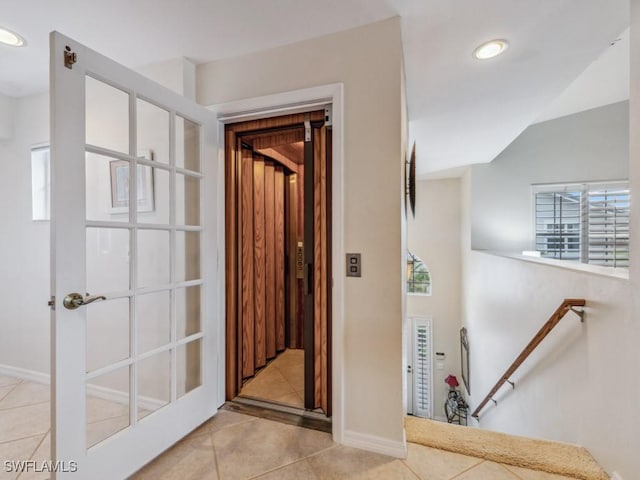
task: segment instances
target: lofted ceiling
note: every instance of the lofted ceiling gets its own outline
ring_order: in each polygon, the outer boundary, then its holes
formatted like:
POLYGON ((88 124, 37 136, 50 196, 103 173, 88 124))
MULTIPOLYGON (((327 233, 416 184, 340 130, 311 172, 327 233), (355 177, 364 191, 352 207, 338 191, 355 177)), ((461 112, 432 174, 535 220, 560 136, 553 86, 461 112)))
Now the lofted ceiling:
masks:
MULTIPOLYGON (((401 15, 411 140, 417 143, 418 175, 423 177, 437 172, 452 171, 469 164, 491 161, 531 123, 554 114, 546 108, 619 37, 629 24, 629 0, 232 0, 112 0, 106 1, 56 0, 0 0, 0 25, 23 34, 29 44, 23 49, 0 46, 0 95, 19 97, 47 90, 48 75, 48 32, 55 29, 132 68, 184 56, 199 63, 279 46, 359 26, 401 15), (471 56, 476 45, 493 38, 506 38, 511 45, 504 55, 481 63, 471 56)), ((606 68, 601 80, 607 89, 606 68)), ((558 112, 566 111, 561 105, 555 107, 558 112)), ((587 99, 580 108, 591 106, 587 99)))

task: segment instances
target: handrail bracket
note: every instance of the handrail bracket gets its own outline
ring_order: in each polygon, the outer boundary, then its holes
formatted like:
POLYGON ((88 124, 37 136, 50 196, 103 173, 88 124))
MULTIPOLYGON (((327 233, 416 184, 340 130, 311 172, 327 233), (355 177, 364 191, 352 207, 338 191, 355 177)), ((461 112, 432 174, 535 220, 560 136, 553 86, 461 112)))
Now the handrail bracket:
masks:
POLYGON ((570 310, 580 317, 581 324, 582 323, 584 323, 585 319, 584 320, 585 313, 584 309, 578 309, 572 306, 571 308, 570 306, 570 310))

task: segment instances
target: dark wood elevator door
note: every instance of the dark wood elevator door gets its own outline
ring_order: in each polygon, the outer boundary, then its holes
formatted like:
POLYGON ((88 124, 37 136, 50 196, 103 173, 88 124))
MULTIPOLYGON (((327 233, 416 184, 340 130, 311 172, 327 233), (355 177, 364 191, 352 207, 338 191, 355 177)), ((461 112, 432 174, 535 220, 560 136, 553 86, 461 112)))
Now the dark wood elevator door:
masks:
POLYGON ((308 127, 310 131, 305 140, 304 168, 306 173, 304 190, 306 223, 304 227, 305 259, 306 270, 305 275, 305 310, 304 314, 305 348, 305 377, 313 381, 305 381, 305 408, 310 409, 320 408, 330 416, 330 390, 329 386, 330 370, 330 327, 330 296, 328 286, 330 275, 329 261, 330 230, 329 226, 330 210, 330 200, 327 178, 330 171, 328 149, 330 141, 327 127, 321 122, 313 124, 309 121, 308 127))
POLYGON ((313 213, 314 232, 313 265, 314 273, 313 277, 314 283, 313 325, 314 361, 314 408, 321 408, 326 414, 330 416, 330 390, 329 386, 330 358, 330 347, 329 343, 330 333, 330 308, 331 304, 328 284, 330 277, 330 230, 329 226, 330 210, 330 200, 328 185, 329 160, 331 156, 327 153, 329 142, 327 127, 321 125, 313 129, 313 213))

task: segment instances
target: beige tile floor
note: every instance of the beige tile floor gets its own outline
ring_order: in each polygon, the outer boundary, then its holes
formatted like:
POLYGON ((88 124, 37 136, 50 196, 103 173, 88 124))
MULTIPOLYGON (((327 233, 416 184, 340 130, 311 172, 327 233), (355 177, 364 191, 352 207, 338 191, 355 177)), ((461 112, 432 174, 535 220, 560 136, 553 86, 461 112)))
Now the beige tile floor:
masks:
POLYGON ((304 408, 304 350, 288 349, 280 354, 264 368, 257 373, 255 377, 246 382, 239 395, 272 401, 299 408, 304 408))
MULTIPOLYGON (((45 460, 49 457, 50 406, 49 401, 49 386, 23 381, 16 378, 0 375, 0 466, 4 466, 4 460, 24 460, 41 458, 46 451, 45 460)), ((0 479, 17 479, 19 474, 6 472, 3 467, 0 473, 0 479)), ((21 479, 31 479, 40 477, 25 474, 20 476, 21 479)))
POLYGON ((266 480, 313 480, 334 479, 363 480, 367 479, 396 480, 560 480, 569 478, 509 466, 409 443, 407 459, 398 459, 335 444, 329 434, 222 410, 216 416, 133 476, 134 480, 159 479, 198 480, 202 479, 223 480, 257 479, 266 480))
MULTIPOLYGON (((409 443, 408 457, 402 460, 334 444, 329 434, 228 411, 220 410, 217 415, 130 478, 136 479, 169 480, 226 480, 255 479, 272 480, 373 479, 396 480, 559 480, 568 478, 509 466, 409 443)), ((0 465, 6 460, 32 459, 41 462, 49 459, 49 406, 48 387, 0 375, 0 465)), ((89 408, 91 420, 98 424, 111 421, 117 426, 122 413, 119 405, 92 398, 89 408)), ((14 475, 0 469, 0 479, 41 480, 48 478, 47 473, 14 475)))
MULTIPOLYGON (((48 473, 31 471, 21 474, 5 472, 4 460, 35 460, 40 465, 50 457, 50 386, 26 381, 0 374, 0 479, 40 480, 49 478, 48 473)), ((128 406, 94 397, 89 397, 87 405, 88 417, 87 431, 89 444, 93 445, 126 427, 129 423, 128 406)))

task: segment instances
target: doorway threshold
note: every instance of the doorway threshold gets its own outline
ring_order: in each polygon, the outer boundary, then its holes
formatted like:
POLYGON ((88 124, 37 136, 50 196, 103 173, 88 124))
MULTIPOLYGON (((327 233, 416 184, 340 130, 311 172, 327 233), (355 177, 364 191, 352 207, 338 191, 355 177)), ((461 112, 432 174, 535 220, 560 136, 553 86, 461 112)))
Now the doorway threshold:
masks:
POLYGON ((309 411, 284 405, 274 402, 251 398, 238 396, 224 404, 220 409, 258 417, 279 422, 320 431, 327 433, 332 433, 332 423, 331 418, 327 417, 320 411, 309 411))

